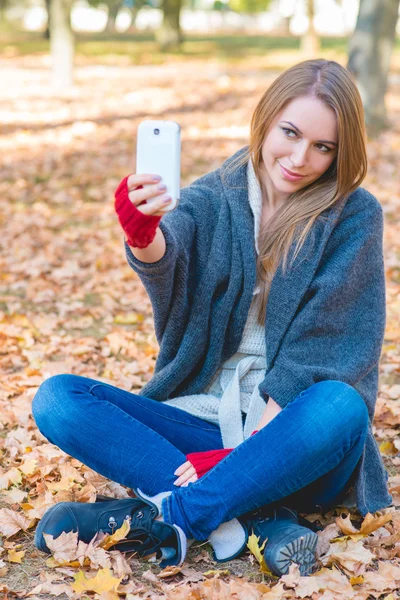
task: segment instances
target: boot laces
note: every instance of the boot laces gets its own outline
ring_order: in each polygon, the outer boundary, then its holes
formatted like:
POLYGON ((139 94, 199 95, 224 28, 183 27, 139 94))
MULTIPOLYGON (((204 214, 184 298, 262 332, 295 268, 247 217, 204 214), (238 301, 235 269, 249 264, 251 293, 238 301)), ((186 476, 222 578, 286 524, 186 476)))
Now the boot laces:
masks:
MULTIPOLYGON (((131 513, 126 515, 124 520, 128 520, 130 527, 130 531, 127 536, 127 539, 135 540, 137 538, 138 545, 142 547, 143 549, 151 547, 159 543, 160 541, 156 535, 152 532, 152 526, 156 513, 155 508, 145 505, 140 508, 132 509, 131 513)), ((113 534, 118 527, 118 524, 114 516, 111 515, 108 520, 108 524, 113 534)))

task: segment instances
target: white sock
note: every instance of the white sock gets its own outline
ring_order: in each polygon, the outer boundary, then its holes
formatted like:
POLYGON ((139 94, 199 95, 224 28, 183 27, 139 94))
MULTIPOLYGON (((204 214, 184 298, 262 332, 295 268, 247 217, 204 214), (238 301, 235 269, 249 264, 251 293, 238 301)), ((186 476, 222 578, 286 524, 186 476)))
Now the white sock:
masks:
POLYGON ((226 560, 235 555, 242 549, 246 541, 246 533, 243 527, 238 520, 235 518, 227 522, 223 523, 215 530, 211 534, 208 540, 214 550, 215 557, 219 560, 226 560))

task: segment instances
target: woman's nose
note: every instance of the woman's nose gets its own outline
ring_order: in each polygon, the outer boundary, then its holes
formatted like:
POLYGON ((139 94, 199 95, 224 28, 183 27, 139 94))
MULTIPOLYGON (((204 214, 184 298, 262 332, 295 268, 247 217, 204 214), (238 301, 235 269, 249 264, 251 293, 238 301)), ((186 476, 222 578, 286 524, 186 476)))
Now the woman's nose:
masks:
POLYGON ((298 143, 300 144, 296 144, 296 146, 293 151, 291 157, 291 161, 293 165, 293 166, 298 168, 304 166, 304 165, 306 161, 307 152, 308 148, 306 143, 298 143))

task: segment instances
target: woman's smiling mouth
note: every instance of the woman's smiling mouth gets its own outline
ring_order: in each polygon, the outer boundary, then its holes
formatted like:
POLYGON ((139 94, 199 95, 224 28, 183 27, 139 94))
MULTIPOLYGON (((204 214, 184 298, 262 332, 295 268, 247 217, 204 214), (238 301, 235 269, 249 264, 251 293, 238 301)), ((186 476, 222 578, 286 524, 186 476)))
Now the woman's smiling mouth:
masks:
POLYGON ((299 181, 305 177, 306 176, 302 175, 296 174, 290 171, 285 168, 277 161, 281 169, 282 174, 284 178, 290 181, 299 181))

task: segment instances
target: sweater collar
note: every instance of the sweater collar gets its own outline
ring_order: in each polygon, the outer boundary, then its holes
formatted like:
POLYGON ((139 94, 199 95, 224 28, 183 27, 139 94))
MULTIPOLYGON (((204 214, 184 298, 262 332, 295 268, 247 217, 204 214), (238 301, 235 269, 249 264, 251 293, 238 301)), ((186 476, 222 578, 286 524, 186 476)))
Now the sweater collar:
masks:
POLYGON ((249 158, 247 169, 248 195, 250 205, 254 218, 254 227, 255 247, 258 256, 259 250, 258 240, 260 229, 262 210, 262 191, 253 166, 252 160, 249 158))

